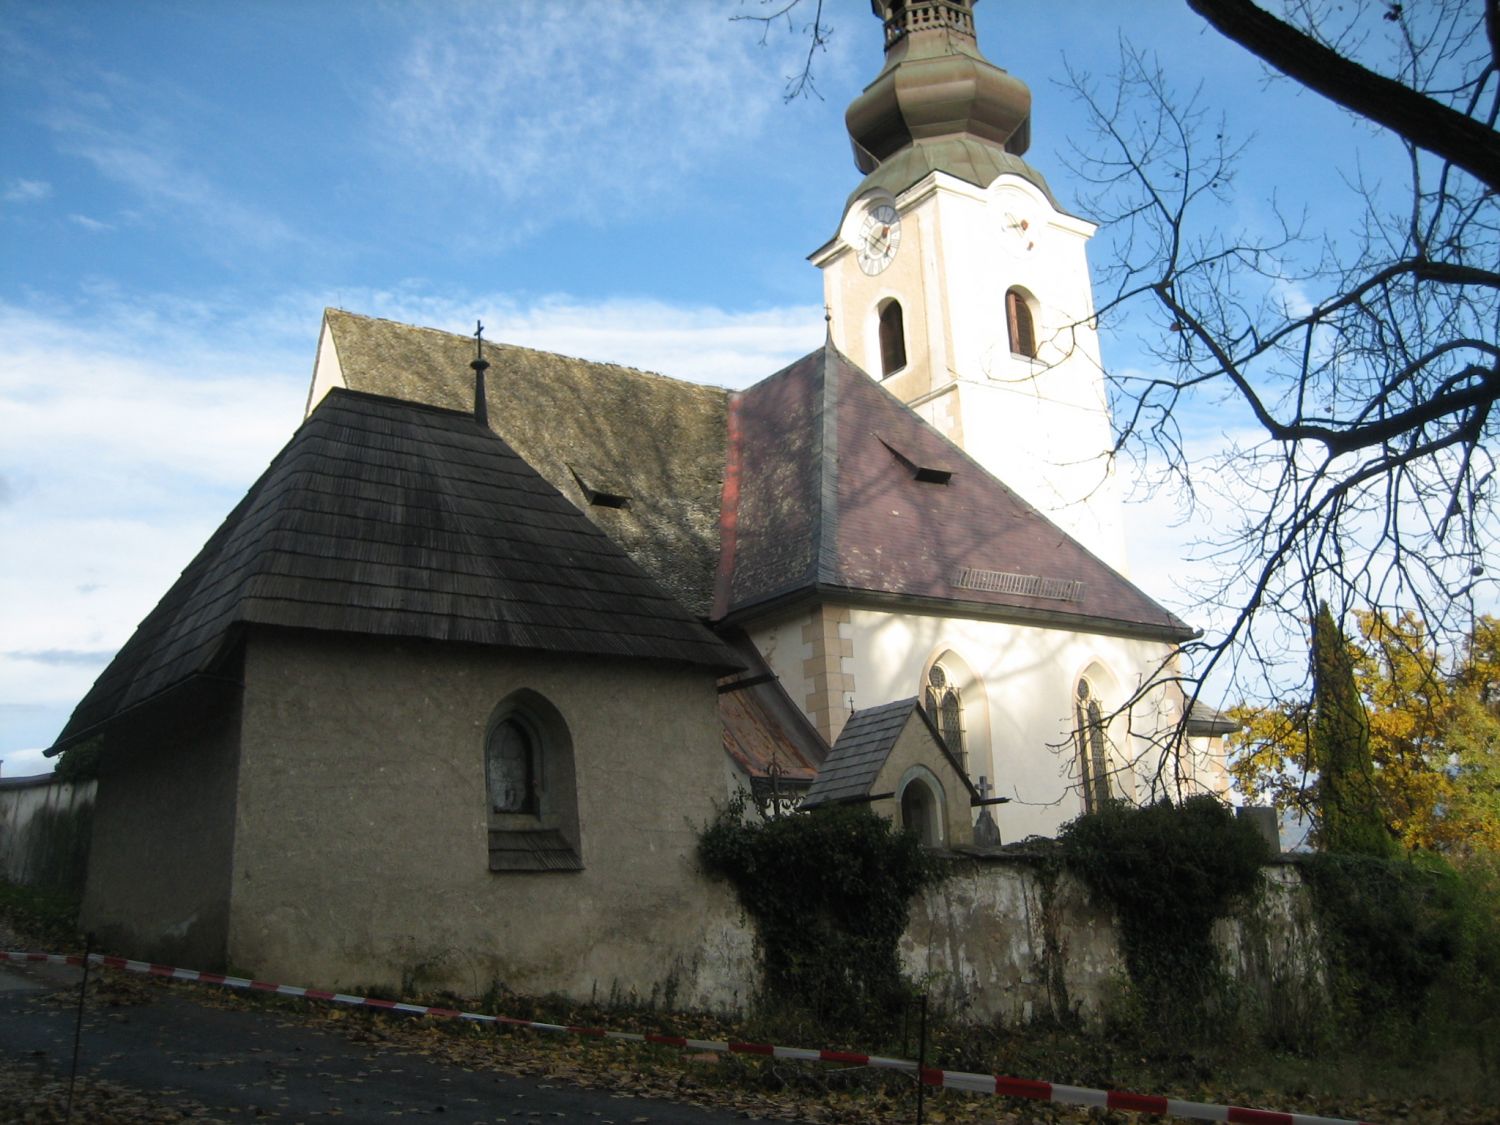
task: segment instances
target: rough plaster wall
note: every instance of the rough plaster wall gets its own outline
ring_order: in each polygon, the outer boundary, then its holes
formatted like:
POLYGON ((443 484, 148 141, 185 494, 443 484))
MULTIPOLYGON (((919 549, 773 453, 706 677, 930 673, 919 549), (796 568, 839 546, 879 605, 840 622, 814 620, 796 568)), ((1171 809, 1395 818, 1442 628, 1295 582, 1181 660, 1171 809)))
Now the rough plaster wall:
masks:
POLYGON ((1327 976, 1321 937, 1310 892, 1295 865, 1285 864, 1266 868, 1259 907, 1243 919, 1220 922, 1214 935, 1233 977, 1243 982, 1257 1013, 1269 1026, 1302 1027, 1320 1009, 1327 995, 1327 976))
POLYGON ((80 918, 80 929, 98 934, 103 947, 137 957, 208 970, 224 969, 238 733, 238 710, 231 704, 208 719, 195 719, 186 705, 177 705, 180 722, 107 734, 101 757, 88 874, 80 918))
POLYGON ((72 783, 53 780, 46 784, 10 785, 0 789, 0 877, 15 884, 31 885, 48 880, 51 875, 71 871, 84 857, 72 853, 87 850, 87 827, 96 791, 96 781, 72 783), (80 840, 77 833, 64 830, 74 824, 84 831, 80 840), (69 849, 69 854, 56 854, 60 847, 69 849))
POLYGON ((259 630, 251 635, 246 661, 245 744, 240 778, 230 958, 262 975, 327 987, 390 986, 446 987, 473 996, 496 982, 524 992, 658 1000, 702 1008, 733 1008, 743 1003, 753 978, 752 958, 730 892, 700 875, 695 860, 697 834, 725 789, 713 674, 624 661, 582 661, 542 655, 378 640, 302 636, 259 630), (573 740, 584 871, 491 873, 482 751, 490 717, 500 702, 522 687, 541 694, 559 710, 573 740))
MULTIPOLYGON (((904 971, 928 986, 931 995, 944 1009, 972 1022, 1022 1023, 1037 1017, 1073 1013, 1090 1023, 1098 1020, 1127 978, 1112 912, 1091 901, 1080 882, 1070 876, 1060 875, 1050 889, 1032 862, 1010 858, 976 860, 917 900, 901 945, 904 971)), ((1288 1019, 1309 1008, 1325 990, 1317 930, 1312 917, 1310 897, 1294 867, 1279 865, 1265 869, 1263 894, 1238 917, 1220 923, 1216 935, 1230 973, 1246 986, 1246 993, 1266 1017, 1288 1019)))

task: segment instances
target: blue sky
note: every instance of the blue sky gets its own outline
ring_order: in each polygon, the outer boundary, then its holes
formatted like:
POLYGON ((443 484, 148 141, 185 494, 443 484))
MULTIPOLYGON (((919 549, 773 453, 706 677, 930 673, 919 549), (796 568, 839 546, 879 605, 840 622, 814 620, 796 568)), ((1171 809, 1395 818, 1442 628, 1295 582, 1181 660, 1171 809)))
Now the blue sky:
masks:
MULTIPOLYGON (((41 755, 99 671, 300 421, 324 306, 467 332, 482 317, 492 338, 742 387, 816 346, 822 337, 821 279, 804 258, 833 234, 846 195, 858 181, 841 120, 844 107, 881 65, 880 28, 864 0, 826 0, 835 34, 816 71, 822 97, 783 104, 779 93, 807 46, 799 34, 729 20, 762 9, 757 0, 494 0, 488 3, 344 0, 201 0, 191 3, 0 0, 0 773, 11 777, 48 768, 41 755)), ((1400 153, 1312 96, 1267 79, 1254 61, 1204 28, 1182 3, 985 0, 977 10, 985 54, 1031 84, 1034 100, 1032 160, 1067 206, 1077 197, 1061 157, 1082 113, 1059 82, 1068 66, 1103 76, 1113 71, 1122 32, 1159 56, 1172 82, 1225 113, 1235 136, 1258 135, 1225 222, 1265 224, 1272 201, 1332 209, 1341 169, 1394 167, 1400 153)), ((1166 603, 1181 608, 1183 543, 1204 527, 1167 529, 1171 498, 1156 495, 1134 508, 1133 576, 1166 603)), ((1205 451, 1219 443, 1225 418, 1208 412, 1186 419, 1205 451)), ((1124 335, 1103 340, 1107 364, 1141 363, 1124 335)))

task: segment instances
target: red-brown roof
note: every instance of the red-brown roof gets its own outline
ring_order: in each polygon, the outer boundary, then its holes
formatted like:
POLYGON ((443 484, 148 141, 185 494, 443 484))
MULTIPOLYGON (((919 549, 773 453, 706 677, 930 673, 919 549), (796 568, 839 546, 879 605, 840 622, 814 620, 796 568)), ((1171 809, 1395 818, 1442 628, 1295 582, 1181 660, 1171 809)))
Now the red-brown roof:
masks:
POLYGON ((1051 522, 828 344, 737 396, 731 405, 730 451, 721 540, 723 550, 715 602, 716 617, 734 620, 809 594, 896 601, 984 615, 1179 640, 1193 636, 1191 629, 1051 522))
POLYGON ((748 637, 737 631, 724 638, 745 665, 744 671, 719 681, 719 711, 725 752, 749 778, 770 777, 773 765, 780 770, 782 778, 794 783, 810 784, 830 750, 827 743, 787 693, 748 637))

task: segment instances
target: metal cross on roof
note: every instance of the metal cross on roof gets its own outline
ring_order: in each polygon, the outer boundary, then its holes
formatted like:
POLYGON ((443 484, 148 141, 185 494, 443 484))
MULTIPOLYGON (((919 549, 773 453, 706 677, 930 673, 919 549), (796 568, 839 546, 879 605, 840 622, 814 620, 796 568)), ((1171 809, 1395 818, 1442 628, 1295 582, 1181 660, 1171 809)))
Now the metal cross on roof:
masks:
POLYGON ((476 320, 476 330, 474 334, 476 341, 476 358, 469 364, 475 373, 474 418, 482 425, 488 426, 487 407, 487 398, 485 384, 485 371, 491 365, 483 358, 482 343, 483 322, 476 320))

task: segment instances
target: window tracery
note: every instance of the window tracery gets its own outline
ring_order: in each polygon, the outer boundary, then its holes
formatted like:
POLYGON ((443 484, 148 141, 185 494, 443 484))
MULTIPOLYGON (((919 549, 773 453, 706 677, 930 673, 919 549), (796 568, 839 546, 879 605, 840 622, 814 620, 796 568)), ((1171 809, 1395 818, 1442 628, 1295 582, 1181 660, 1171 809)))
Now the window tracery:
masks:
POLYGON ((1088 678, 1081 678, 1077 683, 1075 710, 1075 735, 1077 739, 1085 812, 1092 813, 1101 810, 1112 797, 1109 773, 1109 761, 1106 726, 1101 705, 1088 678))
POLYGON ((963 769, 967 772, 967 756, 965 744, 962 702, 958 688, 952 678, 940 663, 935 663, 929 670, 924 702, 928 713, 947 747, 963 769))

